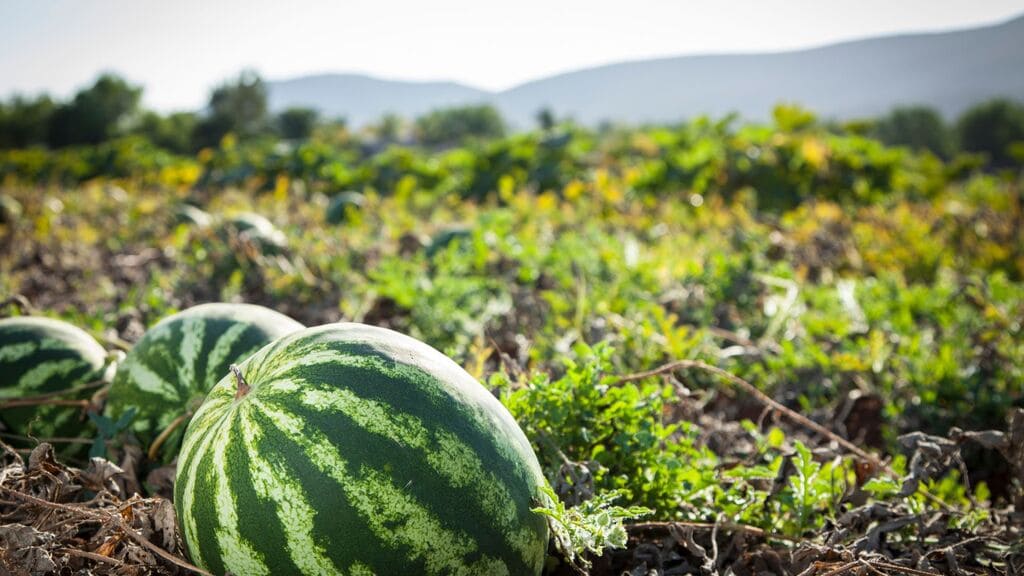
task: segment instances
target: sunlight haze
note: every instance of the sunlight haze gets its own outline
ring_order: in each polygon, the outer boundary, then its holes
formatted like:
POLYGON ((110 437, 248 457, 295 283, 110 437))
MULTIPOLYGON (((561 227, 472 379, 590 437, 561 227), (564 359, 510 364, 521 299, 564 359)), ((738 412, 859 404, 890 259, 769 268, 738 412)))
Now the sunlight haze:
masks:
POLYGON ((273 80, 323 72, 351 72, 405 80, 450 80, 495 91, 548 75, 613 62, 662 56, 707 53, 780 51, 884 34, 945 30, 998 22, 1024 12, 1024 2, 1007 0, 926 2, 920 1, 749 1, 695 2, 642 0, 626 4, 604 0, 520 1, 513 6, 460 0, 417 3, 388 0, 369 2, 182 1, 170 3, 126 1, 31 0, 3 2, 0 11, 0 95, 50 93, 64 98, 105 70, 114 71, 145 87, 144 104, 162 111, 202 107, 212 87, 248 67, 273 80))

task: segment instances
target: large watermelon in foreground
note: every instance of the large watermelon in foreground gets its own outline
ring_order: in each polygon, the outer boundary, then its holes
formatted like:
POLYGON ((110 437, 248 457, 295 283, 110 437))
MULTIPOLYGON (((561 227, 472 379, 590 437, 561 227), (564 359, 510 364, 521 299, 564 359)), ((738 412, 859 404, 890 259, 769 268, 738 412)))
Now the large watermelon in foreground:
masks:
POLYGON ((253 576, 269 574, 394 574, 537 575, 542 567, 548 536, 546 521, 529 509, 545 501, 540 491, 545 479, 527 440, 509 413, 487 390, 447 357, 422 342, 389 330, 357 324, 333 324, 302 330, 268 345, 240 365, 241 383, 232 375, 215 386, 189 426, 178 463, 174 502, 193 561, 214 573, 253 576))
MULTIPOLYGON (((36 396, 83 387, 102 378, 107 352, 88 333, 68 323, 53 319, 36 317, 16 317, 0 320, 0 400, 36 396)), ((15 434, 44 438, 58 436, 76 436, 83 429, 81 409, 73 406, 40 405, 4 409, 0 415, 0 420, 8 430, 15 434)), ((77 400, 89 398, 96 389, 83 389, 58 398, 65 400, 77 400)))
MULTIPOLYGON (((261 306, 246 304, 215 303, 199 305, 165 318, 148 330, 130 351, 118 369, 108 396, 106 415, 115 420, 131 407, 137 409, 131 428, 146 447, 174 422, 199 406, 208 391, 227 373, 229 365, 239 362, 277 338, 304 328, 301 324, 282 314, 261 306)), ((164 460, 170 460, 176 453, 187 422, 182 421, 176 430, 164 443, 164 460)))

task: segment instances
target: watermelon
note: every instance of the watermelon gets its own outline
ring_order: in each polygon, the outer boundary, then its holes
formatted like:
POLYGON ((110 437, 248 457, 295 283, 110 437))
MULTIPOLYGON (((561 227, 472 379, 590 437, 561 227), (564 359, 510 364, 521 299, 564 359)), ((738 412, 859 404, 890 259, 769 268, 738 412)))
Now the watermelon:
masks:
MULTIPOLYGON (((82 387, 103 378, 107 354, 103 347, 85 331, 63 321, 38 317, 14 317, 0 320, 0 400, 37 396, 82 387)), ((9 432, 19 435, 30 435, 40 438, 63 436, 78 436, 83 430, 81 410, 77 407, 44 405, 7 408, 0 415, 0 421, 9 432)), ((69 400, 88 399, 96 389, 84 389, 58 398, 69 400)), ((82 445, 69 445, 69 450, 73 451, 82 445)))
POLYGON ((10 225, 16 222, 22 214, 23 210, 21 205, 16 199, 9 195, 5 194, 0 194, 0 224, 10 225))
POLYGON ((440 252, 447 249, 449 245, 454 244, 458 246, 464 243, 468 243, 472 238, 472 230, 468 227, 456 225, 443 229, 434 235, 427 246, 425 254, 428 258, 433 259, 440 252))
POLYGON ((201 228, 209 228, 213 223, 213 218, 210 214, 195 206, 188 204, 182 204, 175 209, 175 222, 178 224, 184 224, 201 228))
POLYGON ((260 306, 247 304, 212 303, 196 306, 163 319, 145 333, 139 342, 131 349, 118 369, 108 396, 106 415, 115 421, 132 406, 137 410, 130 428, 145 446, 151 445, 158 435, 179 418, 183 418, 175 432, 164 444, 164 461, 172 459, 183 435, 188 412, 194 411, 214 384, 227 374, 230 365, 241 361, 274 339, 303 328, 301 324, 282 314, 260 306))
POLYGON ((306 329, 273 342, 237 366, 238 373, 220 380, 190 423, 180 454, 174 501, 192 559, 212 572, 252 576, 270 574, 540 574, 549 533, 544 518, 530 509, 547 501, 540 490, 546 480, 526 438, 506 409, 480 384, 454 362, 426 344, 389 330, 349 322, 306 329))
POLYGON ((234 215, 226 221, 226 226, 234 231, 240 239, 250 243, 265 254, 280 254, 287 246, 287 240, 284 234, 266 218, 260 214, 245 212, 234 215))
POLYGON ((327 210, 326 221, 331 224, 339 224, 349 219, 351 214, 356 213, 361 210, 365 203, 365 198, 361 193, 349 191, 340 193, 332 198, 327 210))

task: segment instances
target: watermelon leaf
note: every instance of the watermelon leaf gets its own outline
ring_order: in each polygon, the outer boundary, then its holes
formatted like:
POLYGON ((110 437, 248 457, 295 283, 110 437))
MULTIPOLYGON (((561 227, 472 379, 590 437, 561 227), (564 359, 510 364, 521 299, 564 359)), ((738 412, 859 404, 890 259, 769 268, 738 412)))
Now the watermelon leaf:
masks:
POLYGON ((611 505, 623 494, 617 490, 599 493, 589 500, 585 501, 574 507, 567 508, 550 486, 544 485, 543 490, 549 502, 549 507, 536 507, 531 510, 547 517, 556 546, 572 565, 587 570, 591 564, 586 558, 587 553, 600 557, 606 549, 625 548, 628 536, 622 521, 634 519, 654 512, 650 508, 635 506, 625 508, 611 505))
POLYGON ((93 411, 87 413, 89 418, 96 426, 98 432, 90 449, 89 457, 107 457, 107 452, 106 441, 111 440, 118 436, 121 432, 127 429, 136 413, 135 407, 131 407, 123 413, 116 422, 109 418, 103 415, 93 411))

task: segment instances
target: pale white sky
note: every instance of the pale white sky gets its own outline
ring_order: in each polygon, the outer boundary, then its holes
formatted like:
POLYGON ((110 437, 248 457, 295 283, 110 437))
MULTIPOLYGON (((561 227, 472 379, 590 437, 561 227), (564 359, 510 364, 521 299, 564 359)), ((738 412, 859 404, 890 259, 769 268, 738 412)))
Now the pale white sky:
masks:
POLYGON ((112 70, 145 87, 144 104, 160 110, 199 108, 205 103, 210 88, 248 66, 271 80, 321 72, 360 72, 387 78, 456 81, 488 89, 500 89, 552 74, 617 61, 693 53, 777 51, 898 32, 934 31, 993 23, 1024 13, 1024 0, 607 0, 519 0, 499 3, 482 0, 359 0, 333 1, 289 0, 0 0, 0 96, 47 91, 62 97, 90 82, 102 70, 112 70))

